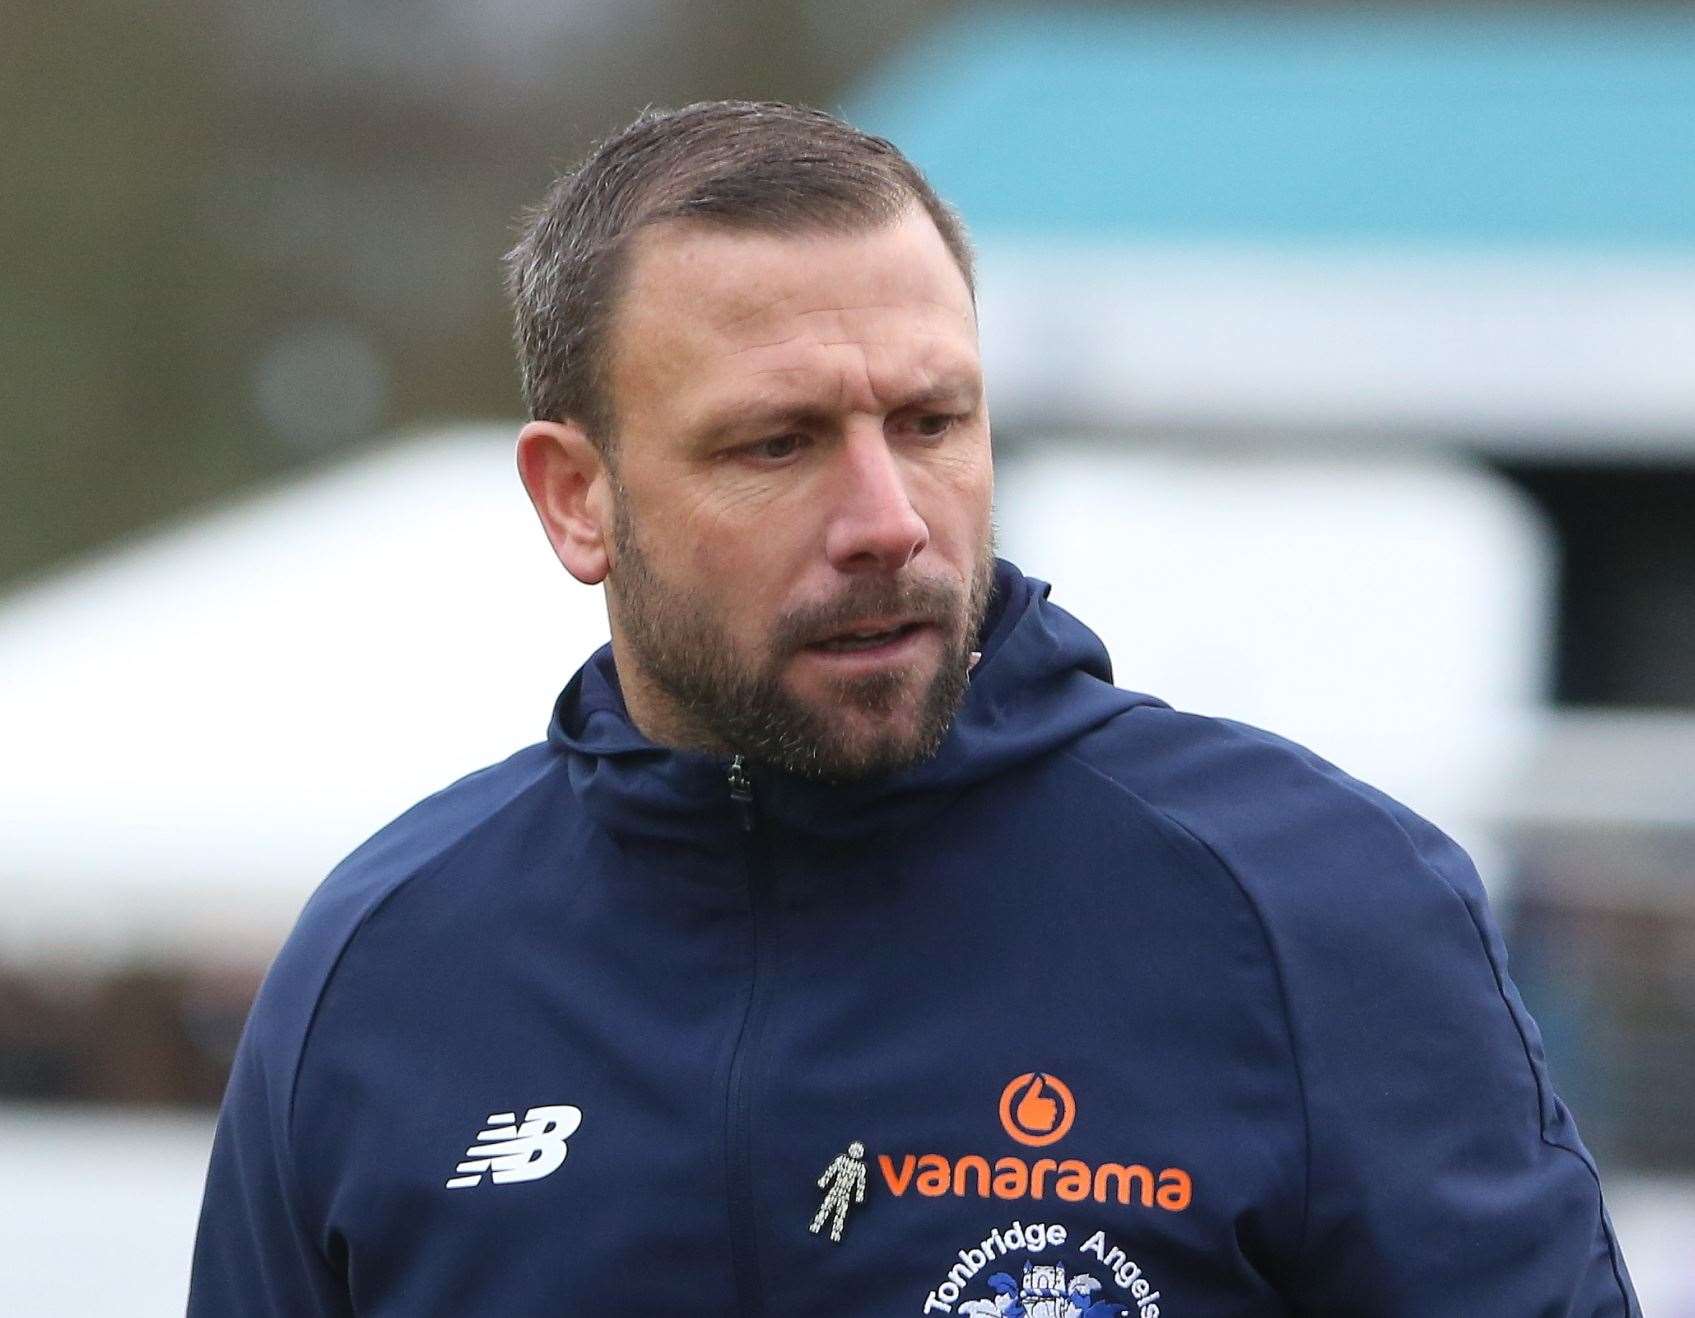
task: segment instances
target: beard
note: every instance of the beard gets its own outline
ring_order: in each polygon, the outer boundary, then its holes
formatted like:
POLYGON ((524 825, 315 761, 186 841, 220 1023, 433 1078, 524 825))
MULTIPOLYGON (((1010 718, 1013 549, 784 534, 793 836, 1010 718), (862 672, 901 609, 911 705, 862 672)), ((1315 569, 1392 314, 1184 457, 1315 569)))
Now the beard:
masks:
POLYGON ((665 695, 676 734, 691 748, 730 752, 809 780, 841 784, 893 772, 932 757, 943 743, 967 689, 974 645, 986 613, 993 582, 993 545, 986 543, 969 584, 883 576, 858 578, 829 603, 804 607, 778 617, 763 661, 745 660, 727 629, 698 592, 666 582, 641 547, 621 491, 615 490, 614 546, 617 553, 615 589, 609 591, 623 640, 649 680, 665 695), (865 618, 895 615, 934 624, 943 642, 940 663, 927 681, 918 680, 909 667, 833 680, 825 696, 807 701, 785 686, 781 676, 790 659, 808 644, 865 618))

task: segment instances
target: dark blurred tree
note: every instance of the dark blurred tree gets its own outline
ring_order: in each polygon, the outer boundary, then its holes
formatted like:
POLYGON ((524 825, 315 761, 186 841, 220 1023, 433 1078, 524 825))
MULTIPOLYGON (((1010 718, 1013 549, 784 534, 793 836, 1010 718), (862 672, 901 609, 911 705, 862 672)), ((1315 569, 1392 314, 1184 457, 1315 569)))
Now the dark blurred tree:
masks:
POLYGON ((202 30, 191 10, 173 6, 120 8, 81 0, 56 5, 8 5, 0 51, 0 101, 6 186, 0 189, 0 541, 0 579, 28 571, 155 519, 240 481, 252 470, 226 435, 229 392, 218 388, 218 345, 207 333, 234 292, 231 274, 197 238, 217 106, 202 73, 202 30))
POLYGON ((741 0, 707 6, 676 0, 581 0, 571 5, 464 6, 449 0, 307 0, 279 7, 256 0, 188 0, 172 6, 0 0, 0 144, 7 183, 0 191, 0 585, 391 429, 452 417, 518 415, 499 262, 517 212, 589 144, 645 107, 719 96, 776 97, 832 106, 868 63, 897 45, 944 2, 741 0))

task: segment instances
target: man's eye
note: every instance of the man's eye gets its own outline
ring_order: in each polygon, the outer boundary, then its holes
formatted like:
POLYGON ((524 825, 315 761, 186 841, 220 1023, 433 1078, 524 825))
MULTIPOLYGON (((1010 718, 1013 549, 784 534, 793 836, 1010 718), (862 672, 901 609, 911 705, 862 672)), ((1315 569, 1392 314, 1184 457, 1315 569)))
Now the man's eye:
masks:
POLYGON ((805 444, 805 436, 798 434, 789 434, 770 438, 748 446, 744 451, 758 459, 770 461, 777 461, 792 456, 805 444))
POLYGON ((921 436, 927 438, 939 438, 947 434, 954 426, 959 419, 955 414, 938 413, 918 415, 912 423, 913 429, 921 436))

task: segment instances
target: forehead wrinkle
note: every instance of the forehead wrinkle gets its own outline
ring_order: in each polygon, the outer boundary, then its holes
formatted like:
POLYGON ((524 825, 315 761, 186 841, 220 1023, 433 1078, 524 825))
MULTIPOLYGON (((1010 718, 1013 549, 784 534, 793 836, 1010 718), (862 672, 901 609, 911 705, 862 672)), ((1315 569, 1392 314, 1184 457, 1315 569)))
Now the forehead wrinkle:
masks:
MULTIPOLYGON (((770 299, 754 310, 734 316, 728 320, 715 322, 714 329, 728 331, 768 314, 782 314, 797 319, 804 319, 825 316, 837 317, 844 321, 870 313, 891 313, 904 319, 911 319, 914 309, 924 308, 939 312, 944 319, 970 325, 972 316, 960 314, 962 309, 936 298, 917 298, 896 302, 879 301, 797 309, 787 313, 778 313, 774 310, 785 301, 792 300, 794 294, 783 294, 770 299)), ((798 331, 777 342, 800 336, 798 331)), ((836 334, 849 334, 846 328, 838 328, 836 334)))
POLYGON ((726 349, 716 354, 721 361, 732 361, 754 353, 767 352, 776 353, 792 346, 796 360, 779 368, 759 367, 755 373, 764 373, 772 369, 804 370, 815 359, 829 355, 831 350, 845 349, 856 350, 863 356, 917 355, 921 368, 934 375, 947 373, 974 374, 980 369, 974 337, 962 339, 948 327, 923 324, 905 328, 899 333, 886 339, 873 335, 848 334, 840 337, 816 338, 804 332, 796 332, 777 338, 726 349), (936 365, 938 357, 944 359, 941 366, 936 365))
MULTIPOLYGON (((723 331, 728 331, 771 313, 784 302, 792 299, 796 295, 792 293, 778 293, 763 300, 753 309, 735 314, 728 319, 712 322, 714 328, 723 331)), ((803 312, 795 314, 808 314, 803 312)))
POLYGON ((877 345, 867 345, 864 339, 855 337, 836 339, 818 340, 808 339, 800 335, 793 335, 785 338, 735 349, 726 354, 726 358, 738 357, 748 353, 773 348, 778 348, 791 343, 803 342, 807 347, 825 348, 848 347, 863 348, 877 345))
POLYGON ((750 372, 748 378, 801 376, 822 389, 803 384, 799 389, 783 389, 724 401, 707 410, 713 425, 734 425, 738 420, 844 410, 874 411, 892 405, 905 405, 909 400, 949 392, 976 392, 976 369, 961 359, 936 364, 932 362, 906 363, 897 372, 875 370, 869 362, 791 363, 762 367, 750 372), (832 402, 822 404, 819 399, 827 392, 832 402))

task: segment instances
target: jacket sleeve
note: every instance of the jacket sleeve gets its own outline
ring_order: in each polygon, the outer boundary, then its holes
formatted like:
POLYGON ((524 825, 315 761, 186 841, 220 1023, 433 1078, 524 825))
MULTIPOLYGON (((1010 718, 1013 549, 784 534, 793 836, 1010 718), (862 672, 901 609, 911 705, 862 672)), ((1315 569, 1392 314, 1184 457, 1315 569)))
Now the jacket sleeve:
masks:
POLYGON ((1504 945, 1474 869, 1460 847, 1410 811, 1349 779, 1346 823, 1330 839, 1336 882, 1315 885, 1325 908, 1269 923, 1284 970, 1291 1023, 1308 1106, 1310 1163, 1304 1246, 1293 1277, 1300 1312, 1410 1318, 1414 1315, 1640 1315, 1640 1309, 1603 1204, 1596 1168, 1550 1080, 1538 1030, 1507 973, 1504 945))
POLYGON ((1241 724, 1171 712, 1141 712, 1136 744, 1144 797, 1224 866, 1256 914, 1277 979, 1305 1120, 1305 1189, 1293 1254, 1274 1260, 1276 1286, 1298 1313, 1370 1318, 1639 1316, 1640 1310, 1604 1207, 1595 1166, 1549 1077, 1539 1034, 1510 979, 1502 940, 1473 866, 1459 847, 1421 817, 1295 744, 1241 724))
POLYGON ((276 1054, 265 1048, 267 1003, 263 993, 249 1020, 232 1072, 217 1125, 195 1245, 188 1308, 189 1318, 229 1318, 233 1315, 264 1315, 268 1318, 326 1318, 354 1313, 345 1288, 306 1223, 292 1170, 287 1125, 293 1066, 272 1062, 276 1054))

